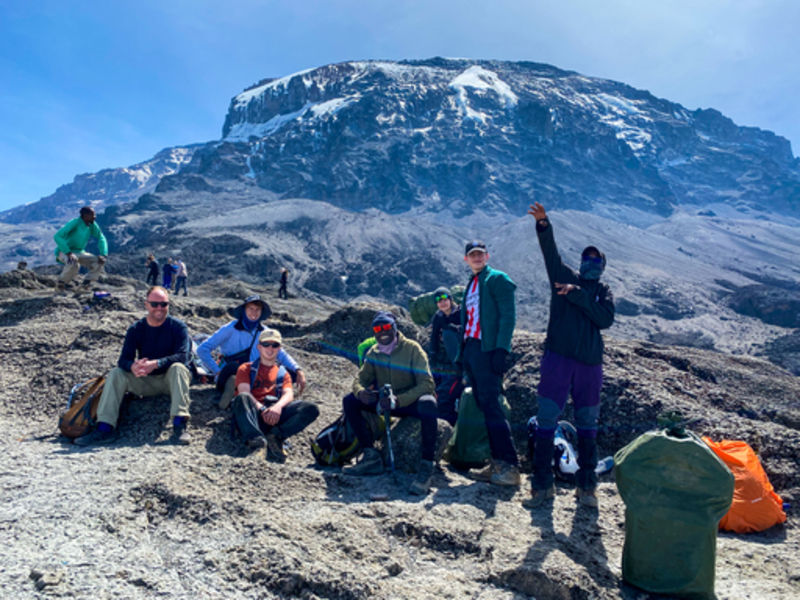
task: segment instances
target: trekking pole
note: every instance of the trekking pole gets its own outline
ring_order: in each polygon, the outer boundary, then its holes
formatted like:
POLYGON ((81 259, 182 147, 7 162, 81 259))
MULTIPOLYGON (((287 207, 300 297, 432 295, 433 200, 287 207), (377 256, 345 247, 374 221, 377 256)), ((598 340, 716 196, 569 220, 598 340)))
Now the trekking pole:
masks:
POLYGON ((390 412, 395 406, 395 398, 393 394, 391 384, 387 383, 380 389, 379 396, 379 406, 382 413, 383 411, 389 456, 390 473, 394 473, 395 467, 394 457, 391 439, 391 429, 390 412))

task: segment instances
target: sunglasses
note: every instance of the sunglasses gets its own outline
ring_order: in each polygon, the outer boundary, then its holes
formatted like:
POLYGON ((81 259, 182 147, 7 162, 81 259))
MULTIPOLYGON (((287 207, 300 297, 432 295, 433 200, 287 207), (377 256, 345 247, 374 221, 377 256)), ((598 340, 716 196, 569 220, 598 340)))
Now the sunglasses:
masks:
POLYGON ((597 256, 587 256, 582 256, 582 260, 591 262, 597 264, 601 264, 602 262, 602 258, 597 256))
POLYGON ((449 299, 449 295, 445 294, 440 294, 442 295, 436 296, 434 298, 436 302, 439 302, 443 300, 448 299, 449 299))
POLYGON ((260 345, 264 347, 275 348, 280 348, 281 344, 277 342, 260 342, 260 345))
POLYGON ((157 301, 156 302, 148 301, 148 302, 152 307, 157 308, 164 308, 169 306, 169 302, 165 302, 157 301))
POLYGON ((382 331, 387 331, 385 332, 391 331, 392 327, 393 327, 391 323, 385 323, 385 324, 373 326, 373 330, 375 333, 379 333, 382 331))

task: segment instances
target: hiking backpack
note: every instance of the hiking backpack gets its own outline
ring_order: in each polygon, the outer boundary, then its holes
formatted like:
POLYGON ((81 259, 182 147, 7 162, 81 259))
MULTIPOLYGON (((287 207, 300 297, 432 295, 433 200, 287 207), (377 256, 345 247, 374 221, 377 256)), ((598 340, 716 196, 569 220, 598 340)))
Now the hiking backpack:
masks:
MULTIPOLYGON (((340 466, 357 456, 361 449, 360 443, 344 414, 341 414, 334 422, 324 428, 314 439, 310 440, 311 452, 318 464, 322 466, 340 466)), ((365 411, 361 412, 376 441, 382 439, 385 434, 385 421, 379 415, 365 411)))
POLYGON ((97 409, 106 379, 105 375, 75 385, 70 392, 67 404, 66 411, 61 414, 59 421, 59 429, 65 437, 73 439, 87 434, 93 430, 97 420, 97 409))
POLYGON ((346 419, 343 413, 332 423, 326 427, 310 442, 312 454, 319 465, 326 466, 342 465, 357 454, 360 450, 360 444, 352 428, 346 419))

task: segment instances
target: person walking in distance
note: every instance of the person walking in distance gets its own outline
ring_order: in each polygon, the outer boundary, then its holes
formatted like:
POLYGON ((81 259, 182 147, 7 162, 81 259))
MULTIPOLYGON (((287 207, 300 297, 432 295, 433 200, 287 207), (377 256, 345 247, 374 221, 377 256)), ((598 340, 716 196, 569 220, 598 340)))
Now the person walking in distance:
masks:
POLYGON ((158 276, 160 271, 158 262, 153 254, 149 254, 147 258, 147 262, 146 264, 148 271, 146 278, 146 283, 150 285, 157 285, 158 281, 158 276))
POLYGON ((176 262, 177 268, 175 291, 176 297, 182 287, 184 291, 184 296, 188 296, 187 285, 188 271, 185 262, 179 257, 176 262))
POLYGON ((288 281, 289 270, 285 267, 281 269, 280 284, 278 294, 279 298, 288 299, 288 291, 287 289, 288 281))

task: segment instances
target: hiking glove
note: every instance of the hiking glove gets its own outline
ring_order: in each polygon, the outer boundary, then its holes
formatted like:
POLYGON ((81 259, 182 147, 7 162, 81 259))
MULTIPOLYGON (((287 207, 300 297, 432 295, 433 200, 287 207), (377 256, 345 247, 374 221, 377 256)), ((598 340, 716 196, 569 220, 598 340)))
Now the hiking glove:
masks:
POLYGON ((490 363, 491 371, 496 375, 502 375, 507 369, 507 360, 508 352, 502 348, 496 348, 491 353, 490 363))
POLYGON ((367 389, 365 389, 358 392, 357 397, 359 401, 363 404, 369 404, 373 402, 374 396, 374 392, 367 389))
POLYGON ((107 259, 107 257, 105 256, 98 256, 97 258, 98 262, 100 265, 104 265, 106 263, 107 259))

